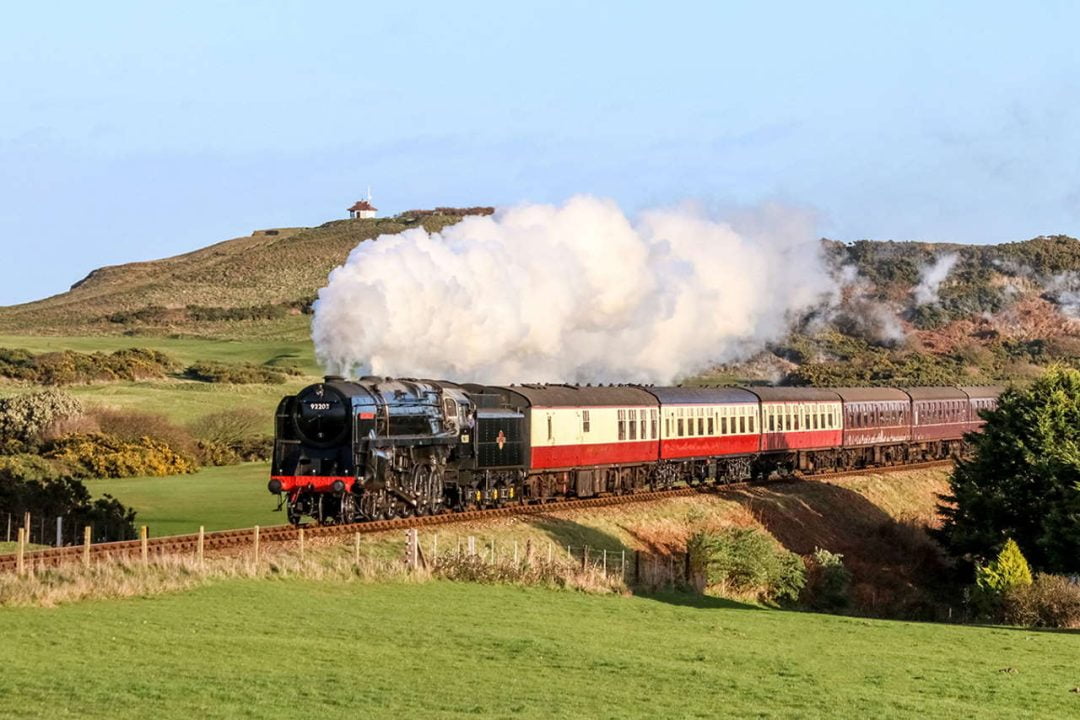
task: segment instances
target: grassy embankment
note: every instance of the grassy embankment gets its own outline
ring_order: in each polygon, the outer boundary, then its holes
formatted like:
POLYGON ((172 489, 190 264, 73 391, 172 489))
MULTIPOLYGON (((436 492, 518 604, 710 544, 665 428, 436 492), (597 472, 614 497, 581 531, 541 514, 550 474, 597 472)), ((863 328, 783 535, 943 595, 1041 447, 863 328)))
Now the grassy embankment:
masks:
POLYGON ((5 717, 295 717, 298 713, 330 717, 718 717, 1076 717, 1079 651, 1075 634, 877 621, 771 610, 696 596, 625 597, 445 582, 377 584, 289 579, 277 581, 224 580, 186 593, 123 601, 94 601, 52 609, 2 609, 0 615, 7 652, 0 680, 0 713, 5 717))

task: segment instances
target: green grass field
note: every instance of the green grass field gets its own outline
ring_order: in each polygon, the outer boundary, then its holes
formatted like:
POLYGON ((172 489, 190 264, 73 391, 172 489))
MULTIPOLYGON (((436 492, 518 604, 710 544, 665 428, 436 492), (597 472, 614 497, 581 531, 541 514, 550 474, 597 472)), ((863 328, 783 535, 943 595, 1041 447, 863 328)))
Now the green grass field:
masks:
POLYGON ((0 715, 10 718, 97 717, 511 717, 620 718, 633 717, 888 717, 955 718, 1077 717, 1080 641, 1078 634, 890 622, 769 610, 695 596, 625 597, 442 582, 382 584, 289 580, 232 580, 179 594, 124 601, 95 601, 49 609, 2 609, 5 655, 0 681, 0 715))
POLYGON ((137 524, 149 526, 152 537, 196 532, 201 524, 207 531, 283 524, 287 522, 284 513, 273 512, 277 499, 266 490, 269 473, 269 463, 246 463, 236 466, 206 468, 192 475, 142 478, 103 479, 86 481, 88 489, 97 496, 107 492, 137 511, 137 524))
MULTIPOLYGON (((24 349, 36 353, 66 350, 88 353, 93 352, 110 352, 121 349, 138 347, 161 351, 186 364, 202 361, 217 361, 231 363, 248 363, 295 366, 309 375, 317 375, 321 372, 314 358, 314 350, 310 340, 293 342, 250 340, 219 340, 196 338, 175 338, 148 336, 54 336, 0 335, 0 347, 24 349)), ((308 323, 309 318, 302 318, 299 322, 308 323)))

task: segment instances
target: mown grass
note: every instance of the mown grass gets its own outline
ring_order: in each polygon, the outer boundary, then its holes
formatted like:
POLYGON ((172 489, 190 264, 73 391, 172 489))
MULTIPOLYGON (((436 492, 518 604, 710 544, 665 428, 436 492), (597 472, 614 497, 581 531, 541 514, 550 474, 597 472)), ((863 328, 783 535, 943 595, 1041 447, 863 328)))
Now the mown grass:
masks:
POLYGON ((102 479, 86 481, 88 489, 96 495, 108 493, 137 511, 137 525, 147 525, 153 537, 196 532, 201 524, 207 531, 283 524, 287 522, 283 513, 273 512, 277 499, 266 490, 269 473, 269 463, 246 463, 241 465, 205 468, 192 475, 164 477, 102 479))
POLYGON ((134 600, 87 602, 50 609, 0 609, 6 652, 0 683, 0 713, 5 717, 379 717, 920 717, 1076 717, 1079 649, 1076 634, 875 621, 770 610, 703 597, 671 594, 652 597, 597 596, 565 591, 446 582, 378 583, 288 580, 224 580, 188 592, 134 600))

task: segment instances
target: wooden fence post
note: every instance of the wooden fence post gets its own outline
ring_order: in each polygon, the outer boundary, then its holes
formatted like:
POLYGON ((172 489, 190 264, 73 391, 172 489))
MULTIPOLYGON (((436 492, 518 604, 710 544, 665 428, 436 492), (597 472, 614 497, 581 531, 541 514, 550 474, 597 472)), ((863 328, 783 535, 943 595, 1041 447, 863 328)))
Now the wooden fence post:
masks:
POLYGON ((605 548, 603 551, 603 559, 602 564, 603 572, 606 578, 607 572, 607 551, 605 548))
POLYGON ((582 571, 587 570, 588 562, 589 548, 586 544, 583 548, 582 559, 582 571))
POLYGON ((298 532, 299 544, 299 549, 300 559, 302 563, 305 558, 305 532, 303 527, 300 527, 298 532))
POLYGON ((361 536, 359 532, 356 532, 354 536, 354 562, 357 567, 360 563, 360 558, 361 536))
POLYGON ((490 565, 495 563, 496 550, 495 545, 495 540, 496 539, 492 538, 490 548, 490 565))
POLYGON ((197 558, 200 568, 204 563, 204 540, 205 530, 204 526, 200 526, 198 534, 197 551, 197 558))
POLYGON ((61 515, 56 518, 56 540, 55 547, 61 547, 63 544, 63 540, 62 527, 63 519, 61 515))
POLYGON ((405 531, 405 563, 408 569, 413 571, 417 569, 419 565, 419 546, 418 531, 415 529, 409 529, 405 531))
POLYGON ((31 524, 31 513, 28 511, 24 511, 24 518, 23 527, 25 528, 26 542, 28 543, 30 542, 31 524))
POLYGON ((467 554, 471 557, 476 555, 476 540, 475 536, 469 535, 467 541, 467 554))
POLYGON ((26 532, 25 528, 19 528, 18 533, 17 562, 17 574, 21 576, 24 572, 25 568, 25 548, 26 532))
POLYGON ((255 524, 253 531, 253 558, 255 567, 257 568, 259 561, 260 539, 260 527, 255 524))
POLYGON ((438 539, 438 534, 437 532, 433 534, 432 549, 432 553, 431 562, 432 566, 437 565, 438 539))
POLYGON ((625 583, 626 577, 625 549, 621 550, 620 572, 621 576, 625 583))
POLYGON ((553 544, 550 540, 549 543, 548 556, 547 560, 549 564, 552 563, 553 559, 553 544))
POLYGON ((148 529, 146 525, 142 525, 140 528, 141 556, 142 562, 144 566, 148 565, 148 529))
POLYGON ((90 562, 90 550, 92 530, 90 525, 84 526, 83 545, 83 564, 85 568, 89 568, 90 562))

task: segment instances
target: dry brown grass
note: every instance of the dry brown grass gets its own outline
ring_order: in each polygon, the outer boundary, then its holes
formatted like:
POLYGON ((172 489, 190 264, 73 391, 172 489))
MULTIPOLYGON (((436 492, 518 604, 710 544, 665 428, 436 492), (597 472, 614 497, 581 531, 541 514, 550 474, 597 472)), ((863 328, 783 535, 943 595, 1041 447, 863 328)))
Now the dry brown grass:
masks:
POLYGON ((320 542, 301 556, 294 548, 278 548, 262 554, 257 564, 251 554, 207 557, 201 562, 191 555, 157 557, 144 564, 139 559, 112 559, 95 563, 89 567, 73 564, 52 568, 33 569, 22 577, 12 573, 0 574, 0 606, 52 607, 85 600, 142 597, 191 589, 217 580, 242 578, 268 580, 296 577, 314 581, 361 582, 425 582, 434 579, 492 584, 512 584, 556 588, 603 594, 630 592, 619 574, 605 574, 595 565, 584 569, 561 558, 551 562, 541 558, 522 557, 517 563, 503 556, 490 563, 485 557, 454 553, 446 555, 429 566, 410 569, 400 560, 365 553, 357 558, 338 543, 320 542))

